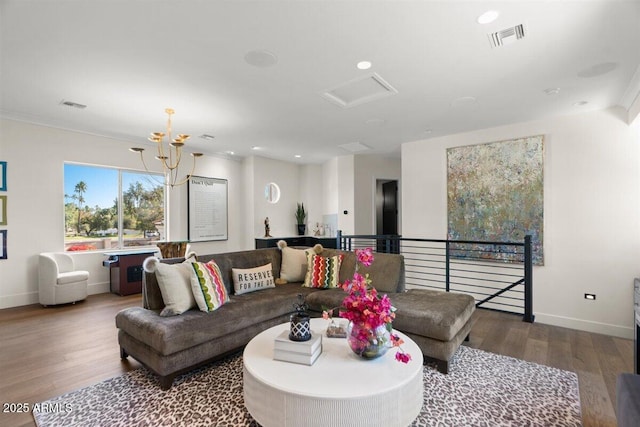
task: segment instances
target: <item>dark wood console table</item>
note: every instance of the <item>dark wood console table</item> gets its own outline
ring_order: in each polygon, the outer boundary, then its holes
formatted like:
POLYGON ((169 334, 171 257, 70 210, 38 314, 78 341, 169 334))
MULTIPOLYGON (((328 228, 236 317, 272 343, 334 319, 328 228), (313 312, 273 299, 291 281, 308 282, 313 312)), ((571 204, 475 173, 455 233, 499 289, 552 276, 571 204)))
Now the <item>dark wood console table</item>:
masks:
POLYGON ((110 292, 123 296, 142 292, 142 277, 143 273, 142 264, 146 258, 155 254, 158 250, 148 249, 149 250, 126 251, 120 252, 106 253, 108 259, 103 262, 103 266, 110 268, 110 292))
POLYGON ((277 243, 279 240, 283 240, 287 242, 287 246, 293 247, 297 246, 304 247, 312 247, 316 244, 320 243, 323 247, 337 249, 337 241, 336 237, 317 236, 296 236, 294 237, 279 237, 259 238, 255 238, 255 248, 258 249, 264 248, 277 247, 277 243))

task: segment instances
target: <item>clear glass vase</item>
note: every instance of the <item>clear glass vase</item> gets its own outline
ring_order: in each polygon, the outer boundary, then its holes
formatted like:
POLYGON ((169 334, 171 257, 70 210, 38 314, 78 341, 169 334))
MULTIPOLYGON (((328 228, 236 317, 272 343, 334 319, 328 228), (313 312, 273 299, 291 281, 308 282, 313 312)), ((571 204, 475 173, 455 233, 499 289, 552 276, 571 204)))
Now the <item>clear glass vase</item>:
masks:
POLYGON ((391 346, 390 333, 385 324, 374 329, 368 328, 361 324, 350 322, 347 329, 347 339, 349 346, 354 353, 365 359, 374 359, 384 355, 391 346))

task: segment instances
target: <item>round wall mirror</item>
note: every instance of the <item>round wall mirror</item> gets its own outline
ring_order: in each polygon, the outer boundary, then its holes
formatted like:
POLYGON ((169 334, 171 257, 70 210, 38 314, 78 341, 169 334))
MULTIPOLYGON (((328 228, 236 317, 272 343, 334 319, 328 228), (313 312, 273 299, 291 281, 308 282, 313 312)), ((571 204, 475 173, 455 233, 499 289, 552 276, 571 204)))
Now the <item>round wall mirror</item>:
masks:
POLYGON ((272 183, 268 183, 265 187, 265 191, 264 195, 267 202, 272 203, 274 204, 278 202, 280 198, 280 190, 279 186, 275 183, 271 182, 272 183))

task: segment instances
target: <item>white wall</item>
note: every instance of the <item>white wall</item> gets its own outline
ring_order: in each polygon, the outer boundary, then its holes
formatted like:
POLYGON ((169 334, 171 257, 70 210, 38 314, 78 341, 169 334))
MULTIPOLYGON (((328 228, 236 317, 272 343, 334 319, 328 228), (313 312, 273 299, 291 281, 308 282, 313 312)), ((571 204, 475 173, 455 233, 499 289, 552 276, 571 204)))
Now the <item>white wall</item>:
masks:
POLYGON ((322 180, 324 184, 322 192, 323 208, 323 215, 327 215, 338 214, 339 205, 338 188, 338 159, 337 157, 325 162, 322 166, 322 180))
POLYGON ((300 165, 299 200, 304 203, 307 214, 307 235, 313 235, 317 223, 322 223, 324 210, 323 201, 323 197, 324 181, 322 177, 323 169, 322 165, 300 165))
POLYGON ((242 206, 241 213, 246 229, 250 231, 245 236, 245 246, 248 248, 255 247, 254 238, 264 236, 264 221, 263 226, 262 234, 257 234, 255 223, 258 221, 255 218, 255 208, 254 185, 255 178, 254 167, 255 157, 252 156, 243 160, 243 173, 245 185, 242 197, 242 206), (249 227, 248 224, 254 224, 254 227, 249 227))
MULTIPOLYGON (((131 143, 85 134, 56 129, 8 120, 0 120, 0 159, 7 161, 7 214, 8 246, 7 251, 8 259, 0 261, 0 308, 37 303, 37 266, 39 253, 60 251, 64 249, 63 164, 68 161, 141 170, 139 157, 127 151, 131 143)), ((206 157, 200 160, 196 170, 196 175, 229 179, 229 240, 224 242, 197 243, 193 246, 196 251, 202 253, 242 249, 245 230, 239 211, 240 204, 237 198, 242 192, 241 163, 233 161, 206 157)), ((98 253, 73 254, 79 267, 90 271, 89 293, 107 292, 109 288, 109 270, 101 265, 105 255, 98 253)), ((186 238, 187 231, 186 208, 186 187, 181 187, 170 194, 172 205, 169 225, 172 239, 176 240, 186 238)))
POLYGON ((338 229, 342 231, 344 235, 355 234, 354 198, 355 194, 354 189, 355 184, 354 157, 352 154, 347 156, 342 156, 337 158, 337 185, 335 189, 338 194, 338 229), (346 210, 347 214, 343 214, 346 210))
MULTIPOLYGON (((253 248, 253 242, 248 246, 245 238, 249 234, 245 226, 243 201, 245 184, 244 171, 241 162, 212 156, 203 156, 198 159, 194 175, 213 178, 226 179, 228 184, 228 210, 227 214, 228 224, 228 240, 205 242, 196 242, 191 244, 191 249, 198 254, 206 254, 228 252, 253 248)), ((188 234, 188 208, 187 185, 170 190, 170 207, 172 230, 170 237, 172 241, 187 240, 188 234)))
POLYGON ((264 221, 267 216, 270 222, 271 237, 287 237, 297 235, 295 213, 298 202, 305 202, 301 199, 300 188, 300 168, 297 164, 255 156, 253 160, 253 185, 251 191, 254 202, 253 237, 264 237, 264 221), (274 182, 280 187, 281 195, 280 200, 274 204, 267 202, 264 196, 264 188, 270 182, 274 182))
POLYGON ((338 227, 345 235, 352 234, 376 234, 376 208, 375 204, 376 196, 376 179, 401 180, 401 160, 397 158, 375 155, 348 155, 335 158, 322 165, 322 180, 324 184, 323 198, 324 208, 323 215, 337 214, 338 222, 338 227), (347 214, 343 214, 346 209, 347 214))
MULTIPOLYGON (((62 251, 64 246, 63 166, 66 161, 139 170, 143 170, 138 156, 129 152, 130 142, 3 119, 0 128, 0 159, 8 162, 8 226, 8 259, 0 261, 0 308, 37 303, 37 255, 42 252, 62 251)), ((337 215, 339 228, 346 234, 354 234, 356 213, 370 222, 373 217, 373 198, 376 178, 398 179, 399 161, 379 160, 368 156, 358 161, 360 165, 359 180, 367 200, 355 211, 355 158, 351 155, 330 160, 323 165, 301 165, 255 156, 239 161, 210 156, 200 157, 193 175, 228 179, 228 241, 191 243, 195 253, 204 254, 249 249, 254 248, 254 238, 264 236, 264 218, 269 217, 272 237, 297 235, 294 214, 297 202, 304 202, 308 213, 308 234, 312 234, 315 223, 323 221, 323 215, 337 215), (268 204, 264 198, 264 186, 269 182, 276 182, 281 188, 281 200, 276 204, 268 204)), ((168 235, 170 240, 188 240, 187 185, 169 190, 168 235)), ((109 270, 101 265, 105 257, 102 252, 72 253, 78 267, 90 271, 89 294, 109 292, 109 270)))
MULTIPOLYGON (((376 234, 376 181, 379 179, 400 181, 401 177, 401 163, 400 158, 396 158, 373 155, 356 155, 354 159, 354 180, 355 184, 354 193, 354 210, 355 234, 365 235, 376 234)), ((399 181, 399 196, 401 193, 401 186, 399 181)))
POLYGON ((538 322, 625 337, 632 338, 632 279, 640 274, 640 227, 639 223, 640 179, 639 166, 640 124, 626 125, 626 112, 619 108, 541 121, 530 122, 403 144, 402 149, 402 177, 403 187, 402 210, 403 236, 445 239, 447 230, 446 169, 446 147, 485 143, 538 134, 545 134, 544 195, 544 241, 545 265, 534 269, 534 312, 538 322), (598 298, 594 301, 584 300, 584 293, 594 293, 598 298))

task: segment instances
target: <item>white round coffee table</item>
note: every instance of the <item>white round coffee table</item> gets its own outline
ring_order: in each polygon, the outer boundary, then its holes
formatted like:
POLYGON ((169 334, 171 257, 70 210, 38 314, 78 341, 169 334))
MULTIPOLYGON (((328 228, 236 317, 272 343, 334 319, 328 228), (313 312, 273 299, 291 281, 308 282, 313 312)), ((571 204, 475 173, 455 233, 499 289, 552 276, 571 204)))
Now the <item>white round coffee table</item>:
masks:
POLYGON ((289 322, 273 327, 259 334, 248 343, 243 354, 243 381, 245 405, 254 419, 264 427, 339 426, 407 426, 417 417, 423 405, 423 358, 420 348, 405 335, 394 330, 405 342, 403 349, 411 354, 412 359, 407 365, 395 360, 396 349, 391 349, 382 357, 372 360, 362 360, 352 352, 344 338, 327 338, 325 332, 330 321, 322 319, 311 319, 312 333, 322 334, 322 353, 312 366, 273 360, 274 338, 289 327, 289 322))

